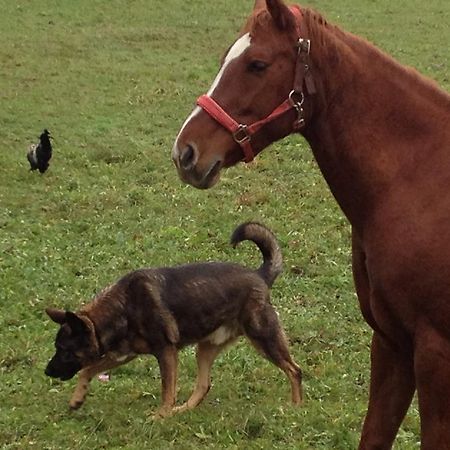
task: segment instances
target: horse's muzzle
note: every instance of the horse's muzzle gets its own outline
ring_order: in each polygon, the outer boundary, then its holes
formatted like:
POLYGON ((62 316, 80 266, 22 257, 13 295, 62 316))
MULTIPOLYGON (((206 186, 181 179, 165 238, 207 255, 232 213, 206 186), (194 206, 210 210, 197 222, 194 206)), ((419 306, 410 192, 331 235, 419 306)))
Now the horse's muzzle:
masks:
POLYGON ((186 171, 190 171, 194 169, 196 164, 198 160, 198 153, 196 149, 191 145, 189 144, 179 152, 179 156, 178 160, 180 168, 186 171))
POLYGON ((175 146, 172 153, 172 158, 177 168, 179 176, 181 180, 199 189, 206 189, 210 188, 216 184, 220 177, 220 171, 222 167, 222 161, 216 158, 204 167, 200 167, 199 161, 198 152, 194 145, 189 144, 180 150, 175 146))

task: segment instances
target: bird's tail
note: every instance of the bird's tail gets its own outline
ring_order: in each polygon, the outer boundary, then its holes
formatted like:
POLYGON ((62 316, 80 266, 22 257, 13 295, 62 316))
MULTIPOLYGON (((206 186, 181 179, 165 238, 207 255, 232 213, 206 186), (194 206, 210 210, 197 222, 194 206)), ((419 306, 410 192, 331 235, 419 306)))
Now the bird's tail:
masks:
POLYGON ((257 272, 264 280, 270 288, 282 270, 282 254, 275 236, 268 228, 261 224, 254 222, 248 222, 240 225, 235 229, 231 237, 231 244, 235 247, 242 241, 249 240, 255 243, 260 250, 263 256, 263 264, 258 268, 257 272))
POLYGON ((30 165, 30 170, 32 171, 37 169, 38 168, 38 164, 36 156, 36 149, 37 145, 36 144, 32 144, 30 147, 28 152, 27 153, 27 158, 30 165))

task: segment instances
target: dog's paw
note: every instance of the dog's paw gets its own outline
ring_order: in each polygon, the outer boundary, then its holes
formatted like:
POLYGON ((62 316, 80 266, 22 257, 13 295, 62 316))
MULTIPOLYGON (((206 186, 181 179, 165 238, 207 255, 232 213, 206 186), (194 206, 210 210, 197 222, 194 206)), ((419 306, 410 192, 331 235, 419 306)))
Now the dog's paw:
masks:
POLYGON ((167 418, 173 415, 174 411, 173 407, 172 407, 165 406, 161 407, 154 413, 150 416, 150 419, 155 421, 167 418))
POLYGON ((84 401, 85 400, 71 400, 69 403, 69 408, 72 410, 76 410, 80 408, 83 405, 84 401))

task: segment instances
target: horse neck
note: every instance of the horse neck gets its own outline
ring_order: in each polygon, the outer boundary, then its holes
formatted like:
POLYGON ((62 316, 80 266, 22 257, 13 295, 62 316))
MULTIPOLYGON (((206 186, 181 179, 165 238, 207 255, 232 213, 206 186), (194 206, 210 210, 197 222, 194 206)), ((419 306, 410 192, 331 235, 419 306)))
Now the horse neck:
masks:
POLYGON ((444 130, 450 107, 450 97, 412 69, 405 68, 364 40, 335 28, 323 26, 321 31, 312 34, 312 66, 317 68, 313 75, 318 85, 318 94, 311 100, 313 104, 313 117, 304 134, 310 145, 321 170, 340 206, 354 226, 363 226, 363 220, 369 220, 379 200, 397 178, 400 171, 417 170, 423 148, 420 143, 424 135, 439 132, 439 124, 444 130), (313 47, 317 43, 319 48, 313 47))

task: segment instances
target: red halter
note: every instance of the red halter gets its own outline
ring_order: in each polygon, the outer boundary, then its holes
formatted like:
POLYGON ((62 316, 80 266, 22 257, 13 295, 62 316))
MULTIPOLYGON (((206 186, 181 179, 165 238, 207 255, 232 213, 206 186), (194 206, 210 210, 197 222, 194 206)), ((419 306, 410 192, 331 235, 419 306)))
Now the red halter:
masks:
POLYGON ((310 75, 309 70, 308 59, 310 51, 310 40, 300 38, 299 24, 302 17, 301 9, 297 6, 291 6, 291 12, 295 15, 298 40, 298 55, 295 72, 294 86, 287 99, 282 103, 266 117, 249 125, 241 124, 235 121, 217 102, 207 95, 200 96, 197 100, 197 105, 207 112, 210 116, 226 129, 231 132, 233 138, 242 148, 244 155, 244 161, 247 163, 253 160, 256 154, 251 145, 251 136, 266 124, 276 119, 291 109, 295 109, 297 113, 297 117, 293 125, 293 132, 301 129, 305 124, 303 105, 304 100, 303 87, 304 81, 309 94, 315 94, 315 88, 314 83, 310 75), (300 97, 297 101, 294 97, 300 97))

